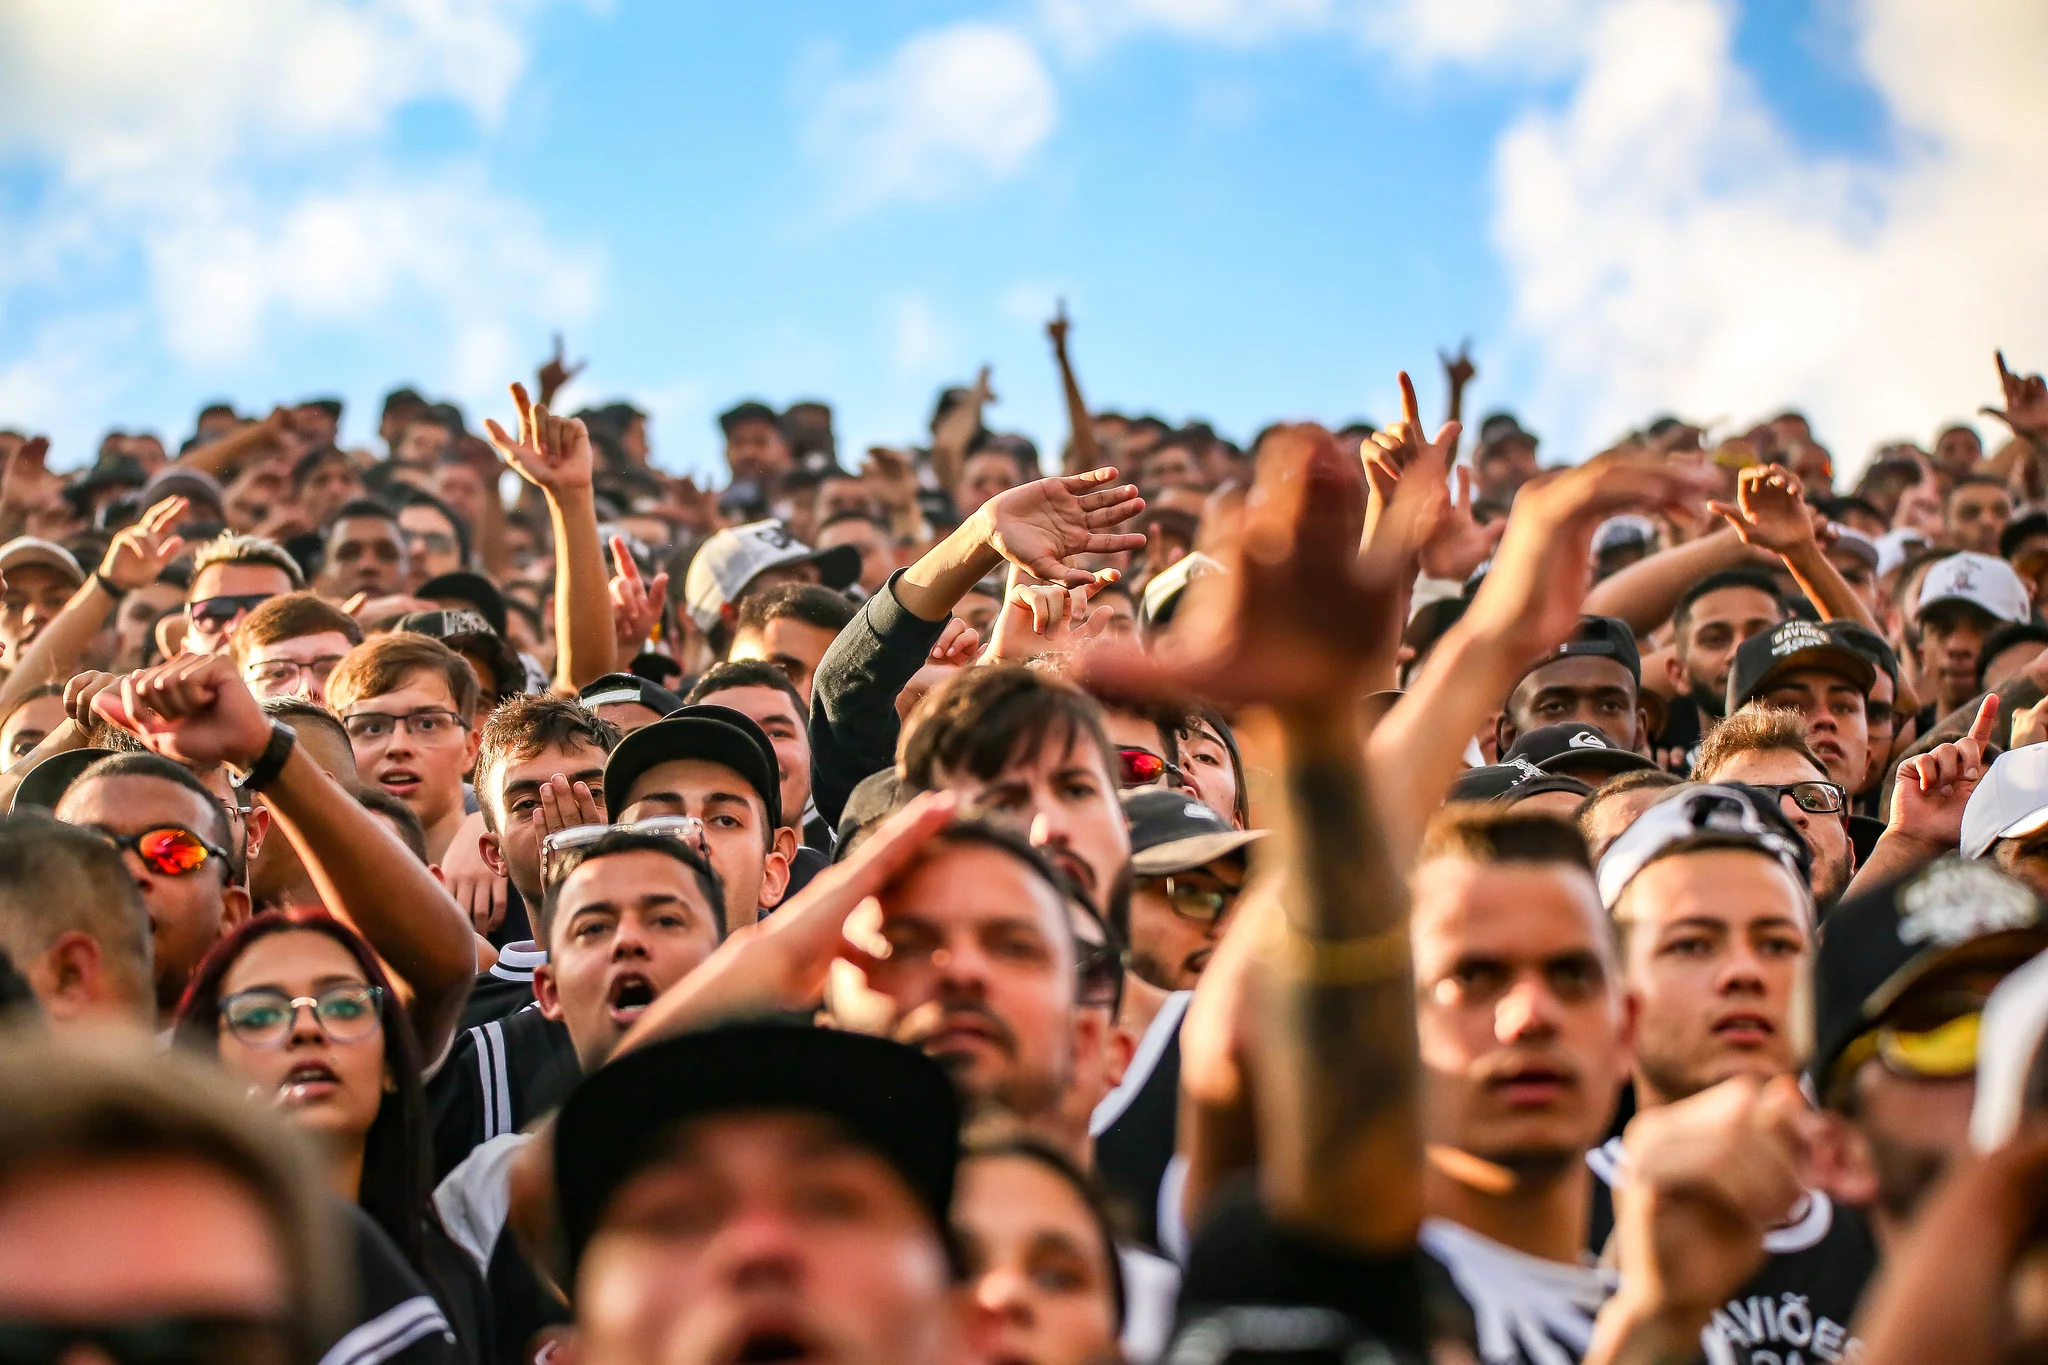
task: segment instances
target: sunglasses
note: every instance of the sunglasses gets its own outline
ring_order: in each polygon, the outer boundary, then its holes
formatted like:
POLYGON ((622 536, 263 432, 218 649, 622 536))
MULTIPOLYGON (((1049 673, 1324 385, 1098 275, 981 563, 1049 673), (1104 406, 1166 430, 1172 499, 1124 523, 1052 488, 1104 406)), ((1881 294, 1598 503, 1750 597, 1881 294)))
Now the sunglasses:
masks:
POLYGON ((194 628, 209 633, 217 633, 225 629, 241 616, 270 600, 273 593, 225 595, 196 600, 188 605, 188 614, 194 628))
POLYGON ((1164 779, 1176 783, 1184 780, 1180 768, 1152 751, 1139 747, 1131 746, 1119 748, 1119 783, 1121 788, 1128 789, 1153 785, 1164 779))
POLYGON ((1113 1016, 1120 1011, 1124 972, 1120 955, 1111 945, 1076 942, 1078 986, 1077 1003, 1083 1007, 1100 1007, 1108 1009, 1113 1016))
POLYGON ((1949 1016, 1916 1028, 1897 1024, 1880 1027, 1857 1037, 1847 1047, 1833 1068, 1833 1090, 1838 1093, 1866 1060, 1875 1057, 1888 1072, 1901 1078, 1931 1080, 1958 1079, 1975 1074, 1982 1019, 1982 1000, 1954 997, 1947 1008, 1918 1011, 1923 1019, 1944 1012, 1949 1016))
POLYGON ((263 1319, 197 1315, 142 1318, 113 1322, 62 1322, 12 1318, 0 1322, 0 1365, 56 1365, 85 1351, 118 1365, 286 1365, 299 1357, 297 1334, 284 1322, 263 1319))
POLYGON ((1787 784, 1747 784, 1759 791, 1770 793, 1781 799, 1788 795, 1801 811, 1810 814, 1837 813, 1844 809, 1846 801, 1846 789, 1835 783, 1817 780, 1811 780, 1787 784))
POLYGON ((542 841, 540 863, 542 884, 547 887, 555 882, 558 872, 566 872, 559 866, 570 855, 590 846, 607 835, 618 832, 652 835, 671 838, 701 850, 704 827, 702 820, 692 816, 656 816, 629 823, 580 825, 561 830, 547 836, 542 841))
POLYGON ((164 826, 125 836, 96 826, 93 830, 121 851, 132 851, 151 870, 168 877, 181 877, 197 871, 211 858, 229 859, 229 852, 190 830, 179 826, 164 826))
POLYGON ((333 1043, 351 1043, 365 1040, 376 1032, 380 1023, 382 988, 373 985, 343 983, 326 988, 311 996, 293 997, 275 988, 257 987, 223 998, 218 1009, 221 1023, 240 1041, 253 1047, 274 1048, 283 1046, 291 1035, 300 1005, 309 1007, 319 1029, 333 1043))
POLYGON ((1189 884, 1174 877, 1165 877, 1159 883, 1171 909, 1178 916, 1191 922, 1208 925, 1217 922, 1234 906, 1239 894, 1238 889, 1189 884))

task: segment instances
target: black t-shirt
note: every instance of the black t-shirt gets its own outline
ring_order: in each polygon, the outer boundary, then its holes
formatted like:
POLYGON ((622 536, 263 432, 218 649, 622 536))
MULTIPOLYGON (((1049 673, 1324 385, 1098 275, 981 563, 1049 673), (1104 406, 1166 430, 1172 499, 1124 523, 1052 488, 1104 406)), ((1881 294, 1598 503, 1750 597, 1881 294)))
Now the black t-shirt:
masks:
POLYGON ((337 1201, 348 1230, 356 1277, 356 1298, 349 1328, 333 1341, 322 1344, 321 1365, 379 1365, 387 1361, 403 1365, 464 1365, 471 1358, 461 1349, 446 1314, 421 1278, 382 1229, 353 1202, 337 1201))
POLYGON ((520 1131, 560 1103, 582 1074, 565 1026, 542 1017, 537 1003, 531 1003, 511 1015, 472 1027, 458 1035, 447 1057, 427 1083, 427 1094, 434 1118, 434 1174, 440 1180, 478 1145, 495 1137, 520 1131))
POLYGON ((1251 1178, 1240 1178, 1219 1192, 1192 1245, 1183 1278, 1173 1340, 1165 1356, 1180 1365, 1248 1365, 1268 1361, 1302 1365, 1359 1360, 1428 1361, 1434 1343, 1449 1338, 1472 1348, 1471 1317, 1440 1266, 1417 1246, 1385 1255, 1365 1253, 1276 1225, 1264 1211, 1251 1178))
MULTIPOLYGON (((1796 1357, 1809 1361, 1835 1361, 1851 1351, 1849 1324, 1879 1255, 1866 1221, 1858 1211, 1835 1203, 1824 1192, 1811 1191, 1793 1221, 1766 1234, 1767 1259, 1754 1276, 1714 1314, 1702 1336, 1702 1355, 1712 1365, 1779 1365, 1796 1357)), ((1595 1253, 1604 1246, 1613 1227, 1612 1186, 1622 1148, 1618 1138, 1588 1153, 1587 1162, 1596 1175, 1589 1239, 1595 1253)))
POLYGON ((830 865, 830 856, 808 845, 798 847, 791 861, 789 883, 778 906, 785 905, 809 884, 816 875, 830 865))
POLYGON ((1672 698, 1668 704, 1666 723, 1653 742, 1653 753, 1661 767, 1681 777, 1689 777, 1703 734, 1720 718, 1706 713, 1690 692, 1672 698))
POLYGON ((1097 1171, 1106 1190, 1128 1218, 1133 1240, 1151 1249, 1162 1249, 1158 1213, 1161 1187, 1175 1152, 1180 1061, 1179 1033, 1192 992, 1170 994, 1139 1042, 1121 1084, 1101 1102, 1092 1118, 1097 1171))
POLYGON ((1850 841, 1857 855, 1857 864, 1859 868, 1868 862, 1877 843, 1887 827, 1883 820, 1859 814, 1852 814, 1847 817, 1847 829, 1850 841))

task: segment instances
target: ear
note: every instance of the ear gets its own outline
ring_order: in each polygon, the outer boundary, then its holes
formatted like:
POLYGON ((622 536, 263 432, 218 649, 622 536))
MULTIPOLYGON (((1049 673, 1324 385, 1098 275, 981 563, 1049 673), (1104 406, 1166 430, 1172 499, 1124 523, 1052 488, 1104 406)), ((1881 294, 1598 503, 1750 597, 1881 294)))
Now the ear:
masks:
POLYGON ((1824 1109, 1818 1112, 1823 1122, 1817 1129, 1817 1138, 1810 1150, 1812 1184, 1840 1203, 1861 1209, 1869 1209, 1876 1201, 1879 1185, 1875 1161, 1868 1142, 1861 1130, 1839 1113, 1824 1109))
POLYGON ((1128 1028, 1118 1025, 1110 1029, 1105 1040, 1105 1077, 1112 1089, 1121 1084, 1126 1076, 1139 1041, 1138 1035, 1128 1028))
POLYGON ((185 612, 172 612, 158 619, 154 629, 154 636, 160 653, 165 660, 175 659, 182 653, 184 640, 189 626, 189 620, 185 612))
POLYGON ((54 1020, 62 1022, 76 1018, 90 1009, 100 995, 104 966, 98 941, 80 930, 61 933, 40 959, 28 965, 27 975, 34 993, 45 1012, 54 1020))
POLYGON ((1497 762, 1499 754, 1504 754, 1511 747, 1518 735, 1517 729, 1504 709, 1496 719, 1496 754, 1489 757, 1489 762, 1497 762))
POLYGON ((555 1022, 561 1022, 564 1016, 557 983, 554 979, 551 963, 544 962, 535 967, 532 984, 535 997, 543 1017, 555 1022))
POLYGON ((252 908, 251 895, 245 886, 229 886, 222 889, 222 912, 220 926, 220 937, 225 938, 250 917, 252 908))
POLYGON ((504 857, 501 836, 493 832, 485 832, 479 836, 479 851, 483 861, 496 877, 509 879, 508 866, 504 857))
POLYGON ((247 870, 256 860, 272 827, 272 812, 260 799, 249 808, 245 820, 245 847, 243 860, 246 880, 247 870))
POLYGON ((465 731, 465 755, 464 770, 466 774, 472 772, 480 748, 481 736, 481 725, 473 722, 465 731))
POLYGON ((772 909, 780 903, 790 881, 790 864, 797 850, 798 844, 796 832, 792 827, 783 826, 776 829, 770 850, 766 856, 759 902, 759 909, 772 909))
POLYGON ((1663 665, 1667 681, 1674 696, 1684 696, 1689 690, 1689 680, 1687 668, 1678 656, 1678 652, 1675 648, 1663 654, 1663 665))

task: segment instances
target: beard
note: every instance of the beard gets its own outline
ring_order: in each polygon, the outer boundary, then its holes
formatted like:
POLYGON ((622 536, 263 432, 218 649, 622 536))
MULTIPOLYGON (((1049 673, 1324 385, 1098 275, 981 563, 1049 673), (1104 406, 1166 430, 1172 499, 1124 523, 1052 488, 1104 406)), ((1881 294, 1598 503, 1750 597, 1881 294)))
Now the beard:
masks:
POLYGON ((1908 1221, 1921 1205, 1932 1188, 1947 1171, 1949 1155, 1935 1148, 1918 1147, 1866 1129, 1878 1180, 1877 1204, 1888 1216, 1901 1223, 1908 1221))

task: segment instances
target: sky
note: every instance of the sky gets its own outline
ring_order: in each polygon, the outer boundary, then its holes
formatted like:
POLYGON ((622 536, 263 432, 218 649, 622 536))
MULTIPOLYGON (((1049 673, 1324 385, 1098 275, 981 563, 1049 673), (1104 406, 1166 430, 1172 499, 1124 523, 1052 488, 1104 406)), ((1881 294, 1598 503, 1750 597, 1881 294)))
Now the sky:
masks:
POLYGON ((1239 440, 1275 418, 1390 419, 1398 368, 1415 372, 1428 413, 1442 409, 1437 350, 1470 338, 1479 369, 1467 410, 1517 410, 1551 463, 1579 459, 1662 412, 1742 424, 1797 405, 1847 468, 1889 439, 1920 439, 1998 397, 1993 348, 2027 371, 2047 369, 2048 6, 2027 0, 1106 0, 757 0, 0 0, 0 425, 52 434, 54 466, 83 464, 109 427, 185 437, 202 402, 225 397, 247 413, 322 393, 346 398, 345 442, 371 442, 381 394, 400 382, 504 419, 507 381, 532 374, 558 328, 588 368, 564 396, 569 405, 627 397, 649 411, 658 462, 681 473, 718 465, 715 413, 744 397, 834 404, 842 455, 919 438, 937 388, 993 366, 992 423, 1057 449, 1066 425, 1042 324, 1062 298, 1073 321, 1072 351, 1091 405, 1209 422, 1239 440))

